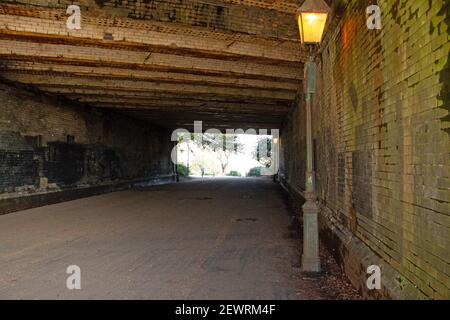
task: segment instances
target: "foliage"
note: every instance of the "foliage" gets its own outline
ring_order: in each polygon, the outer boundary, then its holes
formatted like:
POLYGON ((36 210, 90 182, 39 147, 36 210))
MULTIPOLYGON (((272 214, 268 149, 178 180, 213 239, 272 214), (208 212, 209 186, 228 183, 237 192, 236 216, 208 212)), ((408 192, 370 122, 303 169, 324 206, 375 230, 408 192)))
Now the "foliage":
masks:
POLYGON ((262 174, 261 175, 262 167, 255 167, 250 169, 247 175, 249 177, 260 177, 262 174))
POLYGON ((234 171, 230 171, 227 175, 228 176, 237 177, 241 177, 241 173, 237 171, 233 170, 234 171))
POLYGON ((262 165, 267 168, 270 168, 272 163, 272 140, 269 138, 262 138, 258 140, 257 145, 252 155, 254 159, 258 161, 262 165))
POLYGON ((238 136, 219 133, 203 133, 201 141, 195 140, 194 141, 200 148, 206 149, 214 153, 220 161, 221 165, 222 174, 225 175, 226 170, 228 166, 231 154, 235 154, 242 153, 244 148, 243 144, 238 141, 238 136))
POLYGON ((188 168, 185 165, 181 164, 177 164, 177 167, 176 165, 178 175, 185 177, 189 176, 190 173, 188 168))

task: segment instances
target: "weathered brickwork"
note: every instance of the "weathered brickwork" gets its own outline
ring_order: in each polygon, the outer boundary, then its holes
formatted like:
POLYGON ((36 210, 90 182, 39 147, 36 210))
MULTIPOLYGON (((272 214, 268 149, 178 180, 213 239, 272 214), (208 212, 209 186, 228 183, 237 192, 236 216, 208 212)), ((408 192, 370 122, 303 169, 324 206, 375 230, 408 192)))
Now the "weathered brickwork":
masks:
POLYGON ((87 0, 74 1, 66 0, 51 0, 43 2, 38 0, 2 0, 6 3, 19 4, 28 4, 53 8, 65 8, 72 4, 79 4, 82 10, 88 10, 101 15, 107 12, 113 13, 115 17, 126 17, 134 19, 185 24, 190 26, 221 30, 291 40, 297 38, 298 31, 296 25, 290 22, 295 18, 295 12, 286 12, 268 9, 257 6, 247 5, 244 1, 234 5, 231 1, 221 1, 207 2, 191 0, 87 0))
POLYGON ((300 50, 294 12, 297 5, 292 0, 280 1, 231 0, 202 2, 188 0, 176 1, 124 1, 6 0, 0 4, 0 77, 10 81, 32 86, 46 93, 64 95, 67 99, 81 100, 93 107, 116 109, 120 108, 121 112, 171 129, 192 126, 192 119, 204 121, 204 127, 224 129, 234 126, 249 128, 278 128, 293 101, 303 74, 304 51, 300 50), (81 29, 68 29, 66 8, 73 3, 81 6, 81 29), (186 116, 180 120, 179 111, 186 116))
MULTIPOLYGON (((251 61, 255 61, 256 57, 267 59, 277 59, 289 61, 299 61, 304 55, 298 42, 280 40, 276 38, 258 37, 244 33, 233 33, 226 30, 221 30, 206 28, 195 28, 188 25, 180 24, 161 23, 150 20, 143 21, 125 17, 118 17, 112 12, 106 8, 98 12, 88 11, 82 13, 82 30, 68 30, 66 24, 67 16, 64 6, 58 9, 43 7, 31 11, 29 7, 23 6, 0 4, 0 29, 3 34, 10 32, 24 32, 45 35, 70 36, 73 41, 79 39, 78 44, 84 44, 80 40, 93 39, 103 41, 106 35, 115 40, 104 43, 102 47, 133 48, 149 49, 148 45, 155 45, 151 49, 156 52, 172 52, 177 49, 184 50, 184 54, 199 55, 195 50, 202 50, 201 55, 221 56, 224 51, 229 57, 235 55, 245 55, 251 57, 251 61), (157 46, 171 46, 171 50, 155 47, 157 46)), ((90 42, 84 42, 85 46, 90 42)))
MULTIPOLYGON (((376 1, 341 1, 345 8, 340 19, 335 21, 335 28, 328 33, 318 59, 318 87, 313 112, 313 127, 316 150, 317 193, 320 204, 323 239, 332 243, 350 279, 367 296, 450 299, 450 208, 449 59, 450 45, 448 32, 450 3, 446 1, 408 0, 379 1, 382 11, 382 30, 370 30, 366 28, 366 7, 376 1), (366 268, 373 264, 381 266, 383 273, 383 291, 369 292, 365 285, 367 277, 366 268)), ((302 190, 304 185, 304 132, 303 105, 293 113, 284 129, 282 144, 289 156, 282 171, 287 184, 293 189, 302 190)))
POLYGON ((306 137, 303 131, 306 125, 306 117, 305 108, 300 105, 292 110, 288 117, 288 122, 285 123, 281 131, 280 147, 281 151, 280 158, 280 171, 281 179, 287 183, 290 187, 299 192, 304 189, 305 184, 306 156, 305 150, 306 146, 306 137))
POLYGON ((126 181, 142 181, 160 176, 170 177, 174 172, 170 157, 172 145, 169 131, 151 126, 145 123, 111 111, 92 108, 57 99, 47 97, 4 84, 0 83, 0 191, 4 197, 12 193, 53 191, 63 189, 122 183, 126 181))

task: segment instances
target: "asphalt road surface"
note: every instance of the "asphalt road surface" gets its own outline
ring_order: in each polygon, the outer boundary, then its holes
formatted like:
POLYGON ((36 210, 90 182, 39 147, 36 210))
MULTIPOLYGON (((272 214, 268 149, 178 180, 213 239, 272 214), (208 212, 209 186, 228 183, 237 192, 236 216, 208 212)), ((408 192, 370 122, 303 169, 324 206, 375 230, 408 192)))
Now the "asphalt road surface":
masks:
POLYGON ((280 187, 269 179, 228 179, 198 180, 102 195, 0 216, 0 299, 308 299, 307 290, 301 290, 302 282, 298 280, 299 250, 300 242, 290 235, 292 218, 280 187), (67 269, 71 265, 79 266, 81 273, 81 290, 69 290, 66 285, 67 269))

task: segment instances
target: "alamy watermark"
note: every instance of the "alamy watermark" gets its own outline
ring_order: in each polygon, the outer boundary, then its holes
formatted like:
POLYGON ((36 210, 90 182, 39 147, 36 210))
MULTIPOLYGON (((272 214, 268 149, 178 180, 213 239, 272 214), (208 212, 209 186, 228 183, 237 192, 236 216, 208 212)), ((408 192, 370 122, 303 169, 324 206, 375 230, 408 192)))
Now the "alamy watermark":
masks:
POLYGON ((69 30, 80 30, 81 28, 81 10, 79 6, 75 5, 70 5, 67 9, 66 13, 70 15, 66 21, 66 25, 69 30))
MULTIPOLYGON (((366 25, 369 30, 378 30, 382 29, 382 13, 381 8, 377 5, 369 5, 366 10, 366 17, 367 15, 366 25)), ((66 25, 69 30, 81 30, 81 8, 77 5, 69 5, 66 12, 69 16, 66 22, 66 25)))
POLYGON ((381 290, 381 268, 376 265, 372 265, 367 268, 367 274, 369 274, 370 275, 367 280, 366 284, 368 289, 371 290, 381 290))
POLYGON ((374 30, 374 29, 378 30, 382 29, 382 15, 381 8, 377 5, 372 5, 367 7, 366 11, 367 17, 366 25, 369 30, 374 30))
POLYGON ((67 267, 66 272, 66 273, 70 275, 67 279, 66 281, 66 285, 67 289, 72 290, 81 290, 81 269, 79 266, 75 265, 71 265, 67 267))
MULTIPOLYGON (((198 145, 202 145, 205 133, 214 139, 214 145, 225 151, 233 152, 236 148, 236 141, 232 139, 227 139, 223 136, 250 135, 271 136, 274 141, 279 141, 280 133, 279 129, 246 129, 248 130, 240 129, 227 129, 223 131, 213 128, 203 130, 203 121, 194 121, 194 128, 193 133, 188 130, 183 128, 179 128, 173 131, 171 138, 172 141, 179 144, 192 142, 198 145)), ((260 157, 265 157, 272 158, 273 152, 271 145, 262 143, 258 145, 258 153, 260 157)), ((275 168, 274 161, 270 161, 261 174, 266 175, 270 175, 274 173, 275 168)), ((171 151, 171 159, 174 164, 180 164, 177 155, 178 148, 176 144, 171 151)))

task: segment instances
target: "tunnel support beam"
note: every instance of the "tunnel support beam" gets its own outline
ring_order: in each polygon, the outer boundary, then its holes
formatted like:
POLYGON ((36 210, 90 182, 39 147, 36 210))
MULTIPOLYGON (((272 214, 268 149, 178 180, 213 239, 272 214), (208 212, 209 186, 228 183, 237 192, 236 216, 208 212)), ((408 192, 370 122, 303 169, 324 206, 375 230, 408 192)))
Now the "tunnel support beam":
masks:
POLYGON ((305 96, 306 118, 307 155, 306 183, 304 196, 306 201, 302 208, 303 210, 303 245, 302 268, 303 272, 320 272, 319 241, 319 236, 318 219, 319 209, 316 202, 315 181, 315 173, 313 163, 313 149, 312 126, 312 99, 315 92, 316 68, 313 58, 311 56, 305 66, 305 96))

